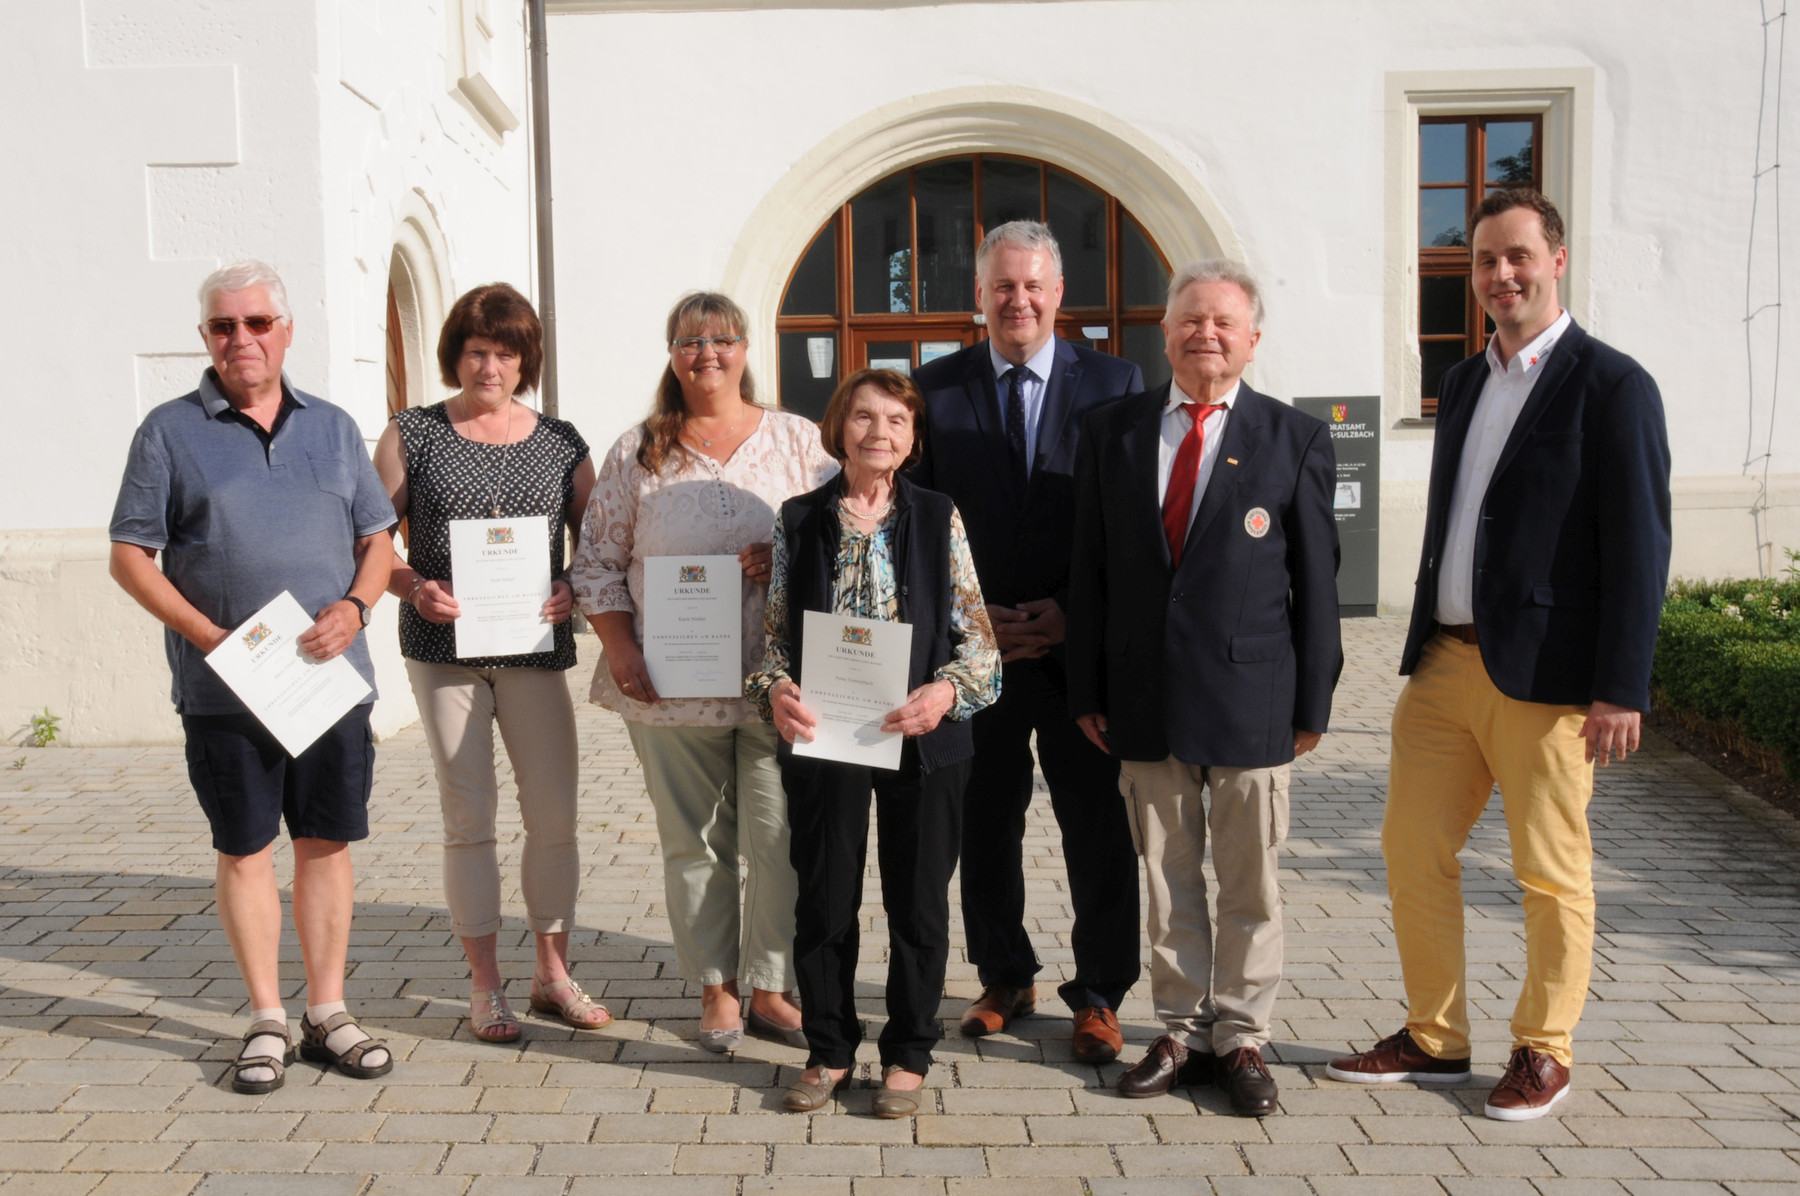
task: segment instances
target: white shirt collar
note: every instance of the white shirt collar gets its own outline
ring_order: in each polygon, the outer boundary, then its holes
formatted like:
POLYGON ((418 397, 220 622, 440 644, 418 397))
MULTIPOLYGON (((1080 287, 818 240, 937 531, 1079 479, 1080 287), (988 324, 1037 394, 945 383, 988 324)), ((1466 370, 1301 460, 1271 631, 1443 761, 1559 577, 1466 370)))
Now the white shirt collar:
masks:
POLYGON ((1505 375, 1515 362, 1524 373, 1531 373, 1540 368, 1541 364, 1573 321, 1566 308, 1549 327, 1521 349, 1505 366, 1500 363, 1497 346, 1498 337, 1491 338, 1486 349, 1486 359, 1492 373, 1505 375))
MULTIPOLYGON (((1169 415, 1184 405, 1197 402, 1187 395, 1175 381, 1171 380, 1169 396, 1163 408, 1163 415, 1169 415)), ((1218 402, 1223 403, 1229 411, 1233 409, 1241 388, 1241 378, 1231 388, 1218 402)))
MULTIPOLYGON (((1056 351, 1057 339, 1053 334, 1035 354, 1024 363, 1024 367, 1040 382, 1046 382, 1050 376, 1056 351)), ((1014 365, 999 354, 990 337, 987 343, 997 383, 1009 371, 1014 365)))

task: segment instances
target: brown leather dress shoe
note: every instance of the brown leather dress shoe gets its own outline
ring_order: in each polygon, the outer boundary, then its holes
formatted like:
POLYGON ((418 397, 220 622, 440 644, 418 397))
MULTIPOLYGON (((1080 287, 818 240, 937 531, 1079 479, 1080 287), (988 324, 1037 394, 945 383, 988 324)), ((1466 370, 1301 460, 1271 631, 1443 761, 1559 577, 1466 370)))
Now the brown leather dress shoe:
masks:
POLYGON ((1512 1052, 1505 1074, 1487 1098, 1484 1111, 1488 1118, 1507 1121, 1532 1120, 1546 1115, 1569 1092, 1569 1070, 1549 1054, 1526 1047, 1518 1047, 1512 1052))
POLYGON ((1167 1034, 1154 1040, 1140 1061, 1119 1076, 1116 1086, 1121 1095, 1133 1098, 1145 1098, 1161 1095, 1178 1086, 1191 1086, 1210 1082, 1215 1058, 1210 1051, 1186 1048, 1167 1034))
POLYGON ((1032 1014, 1035 1010, 1036 990, 1034 985, 1021 988, 991 984, 967 1009, 960 1023, 960 1030, 964 1036, 978 1037, 1003 1031, 1013 1018, 1032 1014))
POLYGON ((1218 1084, 1227 1092, 1234 1114, 1247 1117, 1262 1117, 1275 1112, 1277 1104, 1277 1086, 1256 1047, 1242 1047, 1221 1057, 1218 1066, 1218 1084))
POLYGON ((1328 1077, 1338 1081, 1367 1084, 1402 1082, 1425 1083, 1461 1083, 1471 1078, 1469 1059, 1440 1059, 1426 1053, 1412 1038, 1409 1030, 1403 1028, 1396 1033, 1379 1041, 1367 1051, 1334 1059, 1324 1069, 1328 1077))
POLYGON ((1090 1007, 1075 1012, 1072 1039, 1072 1052, 1078 1060, 1097 1063, 1109 1061, 1117 1057, 1124 1043, 1116 1015, 1110 1008, 1090 1007))

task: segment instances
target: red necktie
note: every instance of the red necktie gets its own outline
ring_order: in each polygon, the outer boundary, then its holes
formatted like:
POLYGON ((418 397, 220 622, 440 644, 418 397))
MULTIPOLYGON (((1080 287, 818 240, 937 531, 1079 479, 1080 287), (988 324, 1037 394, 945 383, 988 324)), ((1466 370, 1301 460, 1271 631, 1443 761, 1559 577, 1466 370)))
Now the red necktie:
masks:
POLYGON ((1204 406, 1188 402, 1182 406, 1193 419, 1193 424, 1178 449, 1163 500, 1162 520, 1171 555, 1171 567, 1178 567, 1187 534, 1204 444, 1204 420, 1212 414, 1224 409, 1224 403, 1204 406))

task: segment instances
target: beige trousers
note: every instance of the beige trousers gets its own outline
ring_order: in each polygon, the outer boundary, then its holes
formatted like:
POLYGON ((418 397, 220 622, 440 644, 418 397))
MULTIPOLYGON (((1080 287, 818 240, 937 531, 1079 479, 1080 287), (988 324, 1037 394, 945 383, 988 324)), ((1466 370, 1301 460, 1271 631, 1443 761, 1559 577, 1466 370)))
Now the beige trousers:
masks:
POLYGON ((1266 1044, 1282 969, 1283 933, 1277 853, 1289 826, 1289 766, 1249 769, 1194 766, 1171 757, 1157 763, 1123 762, 1120 783, 1130 818, 1134 843, 1146 864, 1151 993, 1156 1013, 1171 1037, 1187 1046, 1219 1053, 1266 1044), (1213 862, 1219 885, 1216 922, 1208 917, 1208 886, 1202 870, 1209 826, 1213 839, 1213 862))
POLYGON ((497 724, 517 780, 524 839, 521 886, 531 929, 538 934, 561 933, 572 929, 579 878, 577 843, 577 740, 572 704, 562 672, 530 667, 481 669, 407 659, 406 665, 436 769, 444 827, 444 886, 455 934, 478 939, 501 928, 501 900, 495 829, 499 795, 495 771, 493 728, 497 724))
POLYGON ((787 802, 776 757, 777 733, 759 720, 730 726, 654 726, 627 719, 626 726, 641 765, 662 848, 667 912, 680 973, 688 981, 712 986, 740 978, 763 990, 788 991, 796 984, 793 955, 798 879, 791 858, 787 802), (739 855, 745 860, 741 918, 739 904, 739 855))

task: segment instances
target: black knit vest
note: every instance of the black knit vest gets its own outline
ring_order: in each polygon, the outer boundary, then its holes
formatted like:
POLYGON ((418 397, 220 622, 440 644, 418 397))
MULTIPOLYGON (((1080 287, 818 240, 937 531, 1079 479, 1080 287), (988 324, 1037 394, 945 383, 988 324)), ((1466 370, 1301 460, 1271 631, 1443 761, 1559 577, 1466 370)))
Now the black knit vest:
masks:
MULTIPOLYGON (((950 632, 953 601, 950 553, 950 525, 953 503, 948 496, 916 486, 903 476, 894 478, 894 528, 892 541, 898 598, 898 618, 913 628, 908 692, 926 684, 955 654, 950 632)), ((843 490, 842 473, 817 489, 787 501, 780 509, 788 552, 788 636, 791 676, 804 688, 801 673, 805 611, 830 612, 840 534, 837 501, 843 490)), ((934 730, 915 739, 922 771, 926 772, 973 756, 971 723, 944 718, 934 730)))

